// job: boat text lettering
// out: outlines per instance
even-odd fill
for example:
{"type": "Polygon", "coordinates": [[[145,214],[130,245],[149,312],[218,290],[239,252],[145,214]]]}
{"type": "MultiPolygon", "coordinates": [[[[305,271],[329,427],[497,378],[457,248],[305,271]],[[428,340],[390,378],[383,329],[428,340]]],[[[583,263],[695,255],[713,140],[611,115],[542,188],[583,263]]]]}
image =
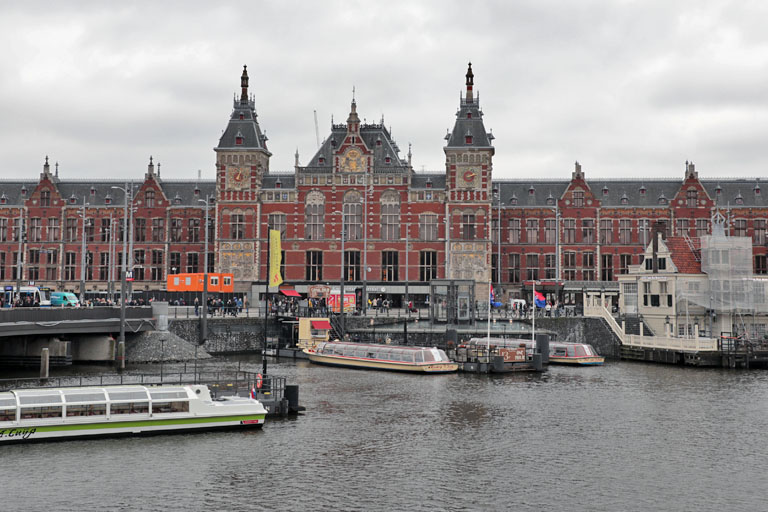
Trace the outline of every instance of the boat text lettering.
{"type": "Polygon", "coordinates": [[[20,437],[23,439],[28,439],[32,435],[36,433],[36,428],[16,428],[12,429],[6,429],[0,430],[0,438],[20,437]]]}

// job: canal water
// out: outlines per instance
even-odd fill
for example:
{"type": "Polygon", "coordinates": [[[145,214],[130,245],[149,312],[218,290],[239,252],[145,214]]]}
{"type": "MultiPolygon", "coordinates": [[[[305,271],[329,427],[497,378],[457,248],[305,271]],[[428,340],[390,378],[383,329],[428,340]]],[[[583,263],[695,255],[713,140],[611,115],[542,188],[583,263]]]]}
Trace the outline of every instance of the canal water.
{"type": "MultiPolygon", "coordinates": [[[[239,510],[542,510],[597,511],[649,510],[748,511],[768,509],[763,488],[768,471],[768,372],[708,370],[619,362],[592,368],[551,367],[547,373],[494,376],[465,375],[421,376],[327,368],[303,362],[270,362],[269,371],[300,385],[300,401],[308,410],[296,419],[269,420],[262,430],[0,446],[1,510],[179,510],[188,511],[239,510]]],[[[205,368],[238,366],[258,372],[262,364],[257,357],[218,359],[205,368]]],[[[72,368],[74,372],[94,373],[96,368],[72,368]]]]}

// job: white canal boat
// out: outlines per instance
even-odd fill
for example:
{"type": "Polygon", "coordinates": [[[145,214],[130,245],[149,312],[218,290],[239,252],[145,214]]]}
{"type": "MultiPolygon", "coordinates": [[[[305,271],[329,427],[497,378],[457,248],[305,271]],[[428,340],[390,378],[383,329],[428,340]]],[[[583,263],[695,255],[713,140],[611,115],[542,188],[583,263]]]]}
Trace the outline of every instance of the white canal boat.
{"type": "Polygon", "coordinates": [[[388,370],[405,372],[433,374],[454,372],[458,369],[458,365],[450,360],[443,350],[437,348],[372,344],[365,344],[350,342],[320,342],[314,348],[304,349],[311,362],[319,364],[364,369],[388,370]]]}
{"type": "Polygon", "coordinates": [[[107,436],[132,435],[223,429],[262,427],[267,412],[261,403],[254,398],[231,396],[213,399],[208,386],[195,384],[150,386],[130,385],[21,389],[0,392],[0,443],[107,436]]]}

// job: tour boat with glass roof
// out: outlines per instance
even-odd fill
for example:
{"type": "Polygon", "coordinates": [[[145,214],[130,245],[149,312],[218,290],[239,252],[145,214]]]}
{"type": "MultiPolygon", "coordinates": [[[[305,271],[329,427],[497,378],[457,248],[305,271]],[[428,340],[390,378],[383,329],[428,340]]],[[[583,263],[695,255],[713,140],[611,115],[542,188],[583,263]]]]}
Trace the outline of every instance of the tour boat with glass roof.
{"type": "Polygon", "coordinates": [[[124,435],[132,435],[222,429],[262,427],[267,411],[259,401],[250,397],[229,396],[213,399],[207,385],[194,384],[190,385],[165,385],[153,386],[131,385],[21,389],[0,392],[0,444],[9,442],[124,435]]]}
{"type": "Polygon", "coordinates": [[[312,363],[353,368],[385,370],[428,374],[453,372],[458,369],[458,365],[450,360],[443,350],[433,347],[398,346],[377,344],[365,344],[350,342],[320,342],[313,348],[303,349],[312,363]]]}

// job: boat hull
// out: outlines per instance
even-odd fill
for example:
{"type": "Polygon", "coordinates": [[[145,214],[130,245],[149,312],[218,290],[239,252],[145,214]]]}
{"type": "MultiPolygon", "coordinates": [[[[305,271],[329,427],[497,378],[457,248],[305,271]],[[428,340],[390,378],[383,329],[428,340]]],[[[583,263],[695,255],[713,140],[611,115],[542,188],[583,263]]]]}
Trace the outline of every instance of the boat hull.
{"type": "Polygon", "coordinates": [[[560,357],[549,355],[549,364],[559,364],[577,366],[592,366],[603,365],[604,361],[604,357],[560,357]]]}
{"type": "Polygon", "coordinates": [[[317,364],[349,368],[392,371],[421,374],[430,374],[451,373],[457,371],[459,365],[453,362],[447,363],[440,362],[412,364],[394,361],[371,360],[339,357],[308,353],[310,361],[317,364]]]}
{"type": "Polygon", "coordinates": [[[23,424],[0,426],[0,444],[24,443],[42,441],[104,437],[168,434],[205,431],[261,428],[265,421],[265,414],[212,417],[161,418],[149,418],[126,421],[119,420],[85,423],[53,423],[23,424]]]}

